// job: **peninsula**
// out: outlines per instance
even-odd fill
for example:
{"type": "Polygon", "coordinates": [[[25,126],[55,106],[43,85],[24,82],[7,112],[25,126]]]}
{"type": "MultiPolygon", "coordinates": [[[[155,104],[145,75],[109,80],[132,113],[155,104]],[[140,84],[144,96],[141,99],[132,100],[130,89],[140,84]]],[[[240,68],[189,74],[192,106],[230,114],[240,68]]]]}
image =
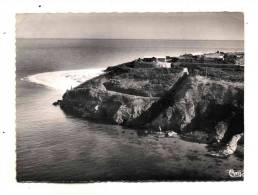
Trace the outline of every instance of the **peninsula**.
{"type": "Polygon", "coordinates": [[[240,52],[228,52],[228,53],[217,51],[218,52],[197,55],[189,54],[185,54],[178,57],[146,57],[115,66],[108,67],[103,74],[85,82],[76,87],[66,91],[61,100],[54,103],[55,105],[59,104],[62,110],[69,114],[88,119],[107,122],[139,129],[143,133],[151,133],[160,132],[158,134],[167,136],[176,134],[183,138],[189,138],[193,141],[203,142],[213,145],[223,145],[223,149],[216,153],[217,156],[226,156],[235,152],[238,140],[243,140],[244,122],[244,53],[240,52]]]}

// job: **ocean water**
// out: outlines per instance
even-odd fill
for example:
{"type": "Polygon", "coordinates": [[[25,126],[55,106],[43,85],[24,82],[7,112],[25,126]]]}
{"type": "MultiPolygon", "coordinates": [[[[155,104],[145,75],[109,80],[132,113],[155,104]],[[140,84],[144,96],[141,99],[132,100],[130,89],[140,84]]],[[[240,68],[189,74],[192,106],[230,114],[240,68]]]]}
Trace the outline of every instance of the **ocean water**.
{"type": "Polygon", "coordinates": [[[17,146],[16,150],[17,158],[17,181],[76,182],[109,181],[170,180],[220,180],[231,179],[226,170],[233,169],[238,170],[243,169],[243,157],[238,153],[226,159],[218,159],[207,156],[208,152],[205,144],[193,143],[175,138],[156,138],[151,135],[143,136],[135,129],[127,129],[120,126],[96,123],[64,114],[60,108],[52,106],[53,102],[61,98],[62,92],[49,87],[31,82],[22,78],[44,72],[105,67],[115,65],[145,56],[175,56],[186,53],[198,53],[219,51],[243,51],[243,41],[184,41],[150,40],[113,40],[61,39],[17,39],[16,66],[16,126],[17,146]]]}

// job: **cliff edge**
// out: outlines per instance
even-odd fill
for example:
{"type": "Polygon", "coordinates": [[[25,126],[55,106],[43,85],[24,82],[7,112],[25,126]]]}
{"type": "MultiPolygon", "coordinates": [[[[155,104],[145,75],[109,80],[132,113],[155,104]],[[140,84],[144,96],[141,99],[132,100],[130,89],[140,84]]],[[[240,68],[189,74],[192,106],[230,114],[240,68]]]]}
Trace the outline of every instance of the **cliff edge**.
{"type": "Polygon", "coordinates": [[[67,113],[84,118],[105,121],[116,124],[128,126],[150,131],[173,131],[186,136],[195,134],[195,132],[200,132],[205,133],[206,137],[204,142],[213,143],[228,142],[234,136],[243,133],[244,129],[243,111],[244,103],[244,97],[243,68],[236,66],[231,66],[179,65],[167,68],[148,66],[147,67],[137,66],[136,60],[106,69],[105,73],[86,82],[73,89],[67,91],[60,102],[60,107],[67,113]],[[183,72],[187,66],[189,74],[183,72]]]}

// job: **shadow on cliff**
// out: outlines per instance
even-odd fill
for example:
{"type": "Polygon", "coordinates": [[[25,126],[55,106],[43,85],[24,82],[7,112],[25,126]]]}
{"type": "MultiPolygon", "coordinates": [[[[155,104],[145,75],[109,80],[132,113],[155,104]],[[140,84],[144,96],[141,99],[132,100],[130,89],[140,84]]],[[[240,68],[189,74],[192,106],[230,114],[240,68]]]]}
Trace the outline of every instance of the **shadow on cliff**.
{"type": "Polygon", "coordinates": [[[188,76],[185,72],[177,81],[170,90],[166,92],[164,96],[160,98],[157,102],[153,103],[150,108],[143,112],[140,116],[133,120],[129,122],[126,122],[125,125],[130,126],[134,126],[141,127],[147,123],[151,122],[154,119],[159,116],[160,113],[167,108],[175,103],[174,100],[175,99],[174,97],[176,94],[178,90],[184,83],[184,82],[188,77],[188,76]]]}

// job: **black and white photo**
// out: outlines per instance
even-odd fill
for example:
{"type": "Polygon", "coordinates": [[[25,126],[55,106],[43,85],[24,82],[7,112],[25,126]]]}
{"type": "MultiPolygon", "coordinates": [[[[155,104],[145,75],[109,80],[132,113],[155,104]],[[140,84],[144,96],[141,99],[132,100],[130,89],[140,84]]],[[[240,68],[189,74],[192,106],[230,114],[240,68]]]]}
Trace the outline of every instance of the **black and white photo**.
{"type": "Polygon", "coordinates": [[[242,181],[244,177],[244,69],[245,65],[244,40],[244,13],[240,12],[145,12],[95,13],[16,13],[16,178],[18,182],[43,182],[66,183],[116,181],[132,182],[163,181],[242,181]]]}

